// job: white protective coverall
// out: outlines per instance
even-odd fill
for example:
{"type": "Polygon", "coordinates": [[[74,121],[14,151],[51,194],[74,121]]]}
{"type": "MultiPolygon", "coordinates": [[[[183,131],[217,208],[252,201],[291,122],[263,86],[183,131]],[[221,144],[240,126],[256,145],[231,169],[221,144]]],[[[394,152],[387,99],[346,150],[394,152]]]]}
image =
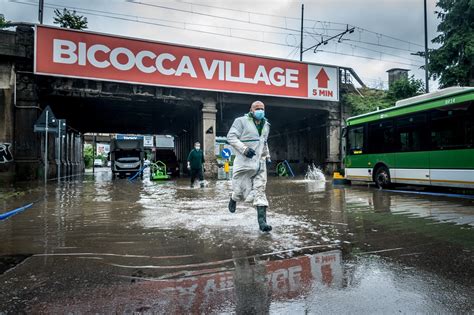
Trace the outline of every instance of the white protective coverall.
{"type": "Polygon", "coordinates": [[[265,191],[267,179],[266,159],[270,158],[267,140],[268,138],[270,125],[266,119],[263,120],[264,125],[260,136],[254,122],[252,114],[248,113],[242,117],[235,119],[227,135],[227,142],[234,148],[236,156],[233,165],[232,189],[233,187],[232,199],[235,201],[245,201],[253,189],[254,197],[253,206],[268,206],[268,202],[266,196],[265,191]],[[256,154],[253,158],[246,157],[243,153],[247,147],[255,150],[256,154]]]}

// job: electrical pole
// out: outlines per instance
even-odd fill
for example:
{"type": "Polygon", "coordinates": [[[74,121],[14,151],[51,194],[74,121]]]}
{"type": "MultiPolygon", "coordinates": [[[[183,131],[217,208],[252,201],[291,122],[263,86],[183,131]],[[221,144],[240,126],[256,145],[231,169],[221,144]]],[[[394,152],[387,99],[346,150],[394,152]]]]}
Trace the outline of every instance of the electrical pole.
{"type": "Polygon", "coordinates": [[[304,17],[304,4],[302,4],[301,11],[301,22],[300,39],[300,61],[303,61],[303,35],[304,17]]]}
{"type": "Polygon", "coordinates": [[[425,39],[424,37],[425,43],[425,85],[426,83],[425,92],[429,94],[429,80],[428,61],[428,44],[427,25],[427,0],[424,0],[424,33],[425,39]]]}
{"type": "Polygon", "coordinates": [[[43,20],[44,6],[44,0],[39,0],[38,17],[40,25],[41,24],[43,24],[43,20]]]}

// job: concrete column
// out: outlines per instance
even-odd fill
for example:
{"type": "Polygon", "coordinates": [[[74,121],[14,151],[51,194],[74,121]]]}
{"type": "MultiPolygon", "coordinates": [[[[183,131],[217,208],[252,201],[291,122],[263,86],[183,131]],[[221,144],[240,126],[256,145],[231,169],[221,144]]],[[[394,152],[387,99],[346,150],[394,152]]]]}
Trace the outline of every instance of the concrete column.
{"type": "Polygon", "coordinates": [[[216,106],[216,101],[211,98],[206,98],[203,103],[202,112],[202,147],[204,151],[205,159],[205,167],[207,174],[211,176],[211,178],[217,178],[217,165],[216,158],[214,150],[215,143],[216,123],[216,115],[217,111],[216,106]]]}
{"type": "Polygon", "coordinates": [[[325,163],[325,170],[327,173],[331,173],[336,170],[340,167],[340,129],[341,127],[339,118],[337,113],[334,115],[333,113],[329,113],[327,123],[327,155],[325,163]]]}

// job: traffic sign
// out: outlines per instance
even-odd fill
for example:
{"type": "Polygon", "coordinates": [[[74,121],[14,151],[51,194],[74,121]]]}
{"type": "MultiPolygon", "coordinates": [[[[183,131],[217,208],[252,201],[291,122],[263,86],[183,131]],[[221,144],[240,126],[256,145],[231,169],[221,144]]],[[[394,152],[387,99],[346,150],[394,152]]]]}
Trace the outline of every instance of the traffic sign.
{"type": "Polygon", "coordinates": [[[230,158],[232,154],[231,150],[227,148],[224,148],[221,152],[221,157],[225,159],[230,159],[230,158]]]}
{"type": "Polygon", "coordinates": [[[40,116],[37,120],[34,125],[34,132],[45,132],[47,131],[53,133],[58,133],[58,127],[59,123],[54,114],[49,106],[46,106],[46,107],[43,111],[40,116]]]}

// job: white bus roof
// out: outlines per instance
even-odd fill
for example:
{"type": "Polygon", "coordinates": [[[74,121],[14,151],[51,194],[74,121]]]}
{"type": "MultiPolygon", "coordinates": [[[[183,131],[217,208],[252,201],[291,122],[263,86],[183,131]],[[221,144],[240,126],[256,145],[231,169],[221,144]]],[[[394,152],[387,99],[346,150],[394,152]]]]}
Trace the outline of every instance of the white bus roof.
{"type": "Polygon", "coordinates": [[[474,87],[450,87],[433,92],[420,95],[405,99],[397,101],[394,106],[386,108],[381,110],[369,112],[348,118],[348,121],[359,118],[372,115],[372,114],[390,111],[396,109],[397,107],[401,107],[439,98],[468,91],[474,91],[474,87]]]}
{"type": "Polygon", "coordinates": [[[467,91],[472,90],[474,91],[474,87],[449,87],[444,89],[443,89],[433,92],[420,95],[405,99],[397,101],[395,105],[396,106],[403,106],[421,102],[427,100],[435,98],[438,98],[451,95],[452,94],[456,94],[463,91],[467,91]]]}

